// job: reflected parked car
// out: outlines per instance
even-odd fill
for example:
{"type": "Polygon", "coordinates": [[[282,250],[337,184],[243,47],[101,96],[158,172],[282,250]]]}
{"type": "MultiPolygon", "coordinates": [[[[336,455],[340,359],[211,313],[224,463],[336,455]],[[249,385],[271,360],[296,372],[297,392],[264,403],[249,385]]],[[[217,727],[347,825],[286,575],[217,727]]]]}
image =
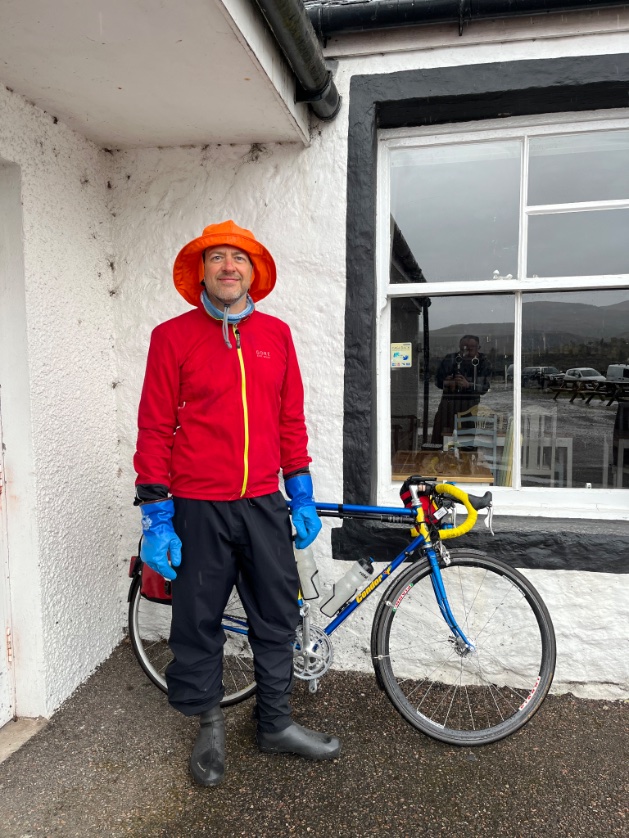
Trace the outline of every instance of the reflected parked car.
{"type": "Polygon", "coordinates": [[[629,364],[625,363],[626,364],[612,364],[607,367],[606,375],[607,381],[629,381],[629,364]]]}
{"type": "Polygon", "coordinates": [[[605,382],[606,378],[594,368],[580,367],[582,368],[573,368],[566,371],[564,378],[564,382],[573,381],[581,381],[593,383],[596,382],[605,382]]]}
{"type": "Polygon", "coordinates": [[[545,382],[555,380],[563,375],[558,368],[551,366],[538,366],[534,367],[525,367],[522,371],[522,387],[531,387],[536,385],[543,388],[545,382]]]}

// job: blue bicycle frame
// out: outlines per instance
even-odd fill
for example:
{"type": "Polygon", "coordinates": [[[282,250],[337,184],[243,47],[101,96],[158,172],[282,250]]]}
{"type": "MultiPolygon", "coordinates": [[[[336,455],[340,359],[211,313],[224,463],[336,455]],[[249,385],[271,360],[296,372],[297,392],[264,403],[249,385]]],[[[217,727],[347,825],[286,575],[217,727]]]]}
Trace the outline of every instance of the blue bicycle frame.
{"type": "MultiPolygon", "coordinates": [[[[420,534],[382,571],[361,591],[356,594],[339,612],[323,630],[329,636],[378,588],[385,579],[389,578],[400,565],[412,556],[417,549],[424,547],[431,567],[431,582],[440,611],[446,623],[450,629],[471,652],[475,647],[467,638],[455,619],[448,601],[436,552],[430,543],[420,534]]],[[[416,515],[415,510],[385,507],[319,503],[314,504],[320,517],[359,518],[399,523],[415,519],[416,515]]]]}

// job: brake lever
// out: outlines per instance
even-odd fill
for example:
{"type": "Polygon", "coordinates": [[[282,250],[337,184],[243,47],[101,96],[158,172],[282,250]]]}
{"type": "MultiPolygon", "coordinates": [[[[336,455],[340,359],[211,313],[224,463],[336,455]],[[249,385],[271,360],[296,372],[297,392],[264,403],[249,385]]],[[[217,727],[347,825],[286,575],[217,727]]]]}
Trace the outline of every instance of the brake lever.
{"type": "Polygon", "coordinates": [[[491,504],[487,509],[487,513],[484,520],[485,527],[487,527],[491,533],[492,536],[496,536],[493,530],[493,507],[491,504]]]}

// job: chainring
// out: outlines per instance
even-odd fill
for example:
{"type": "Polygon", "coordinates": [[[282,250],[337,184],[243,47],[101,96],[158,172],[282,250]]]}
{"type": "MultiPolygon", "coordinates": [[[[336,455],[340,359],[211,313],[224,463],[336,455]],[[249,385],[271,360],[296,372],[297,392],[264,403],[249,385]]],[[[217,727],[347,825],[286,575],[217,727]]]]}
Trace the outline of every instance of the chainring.
{"type": "Polygon", "coordinates": [[[320,627],[309,625],[309,640],[307,648],[303,649],[303,625],[299,625],[296,632],[293,655],[293,666],[295,677],[302,680],[309,680],[318,679],[327,672],[333,662],[333,649],[330,639],[320,627]]]}

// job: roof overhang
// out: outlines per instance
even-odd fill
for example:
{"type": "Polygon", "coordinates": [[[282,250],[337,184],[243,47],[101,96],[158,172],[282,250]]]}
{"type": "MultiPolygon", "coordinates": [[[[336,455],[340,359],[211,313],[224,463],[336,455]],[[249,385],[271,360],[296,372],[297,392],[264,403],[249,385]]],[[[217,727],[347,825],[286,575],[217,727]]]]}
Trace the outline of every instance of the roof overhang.
{"type": "Polygon", "coordinates": [[[306,105],[295,102],[296,81],[255,5],[247,0],[160,0],[159,4],[138,0],[67,0],[63,3],[52,3],[48,0],[5,0],[0,6],[0,81],[99,145],[109,147],[200,145],[210,143],[308,142],[308,115],[306,105]]]}

